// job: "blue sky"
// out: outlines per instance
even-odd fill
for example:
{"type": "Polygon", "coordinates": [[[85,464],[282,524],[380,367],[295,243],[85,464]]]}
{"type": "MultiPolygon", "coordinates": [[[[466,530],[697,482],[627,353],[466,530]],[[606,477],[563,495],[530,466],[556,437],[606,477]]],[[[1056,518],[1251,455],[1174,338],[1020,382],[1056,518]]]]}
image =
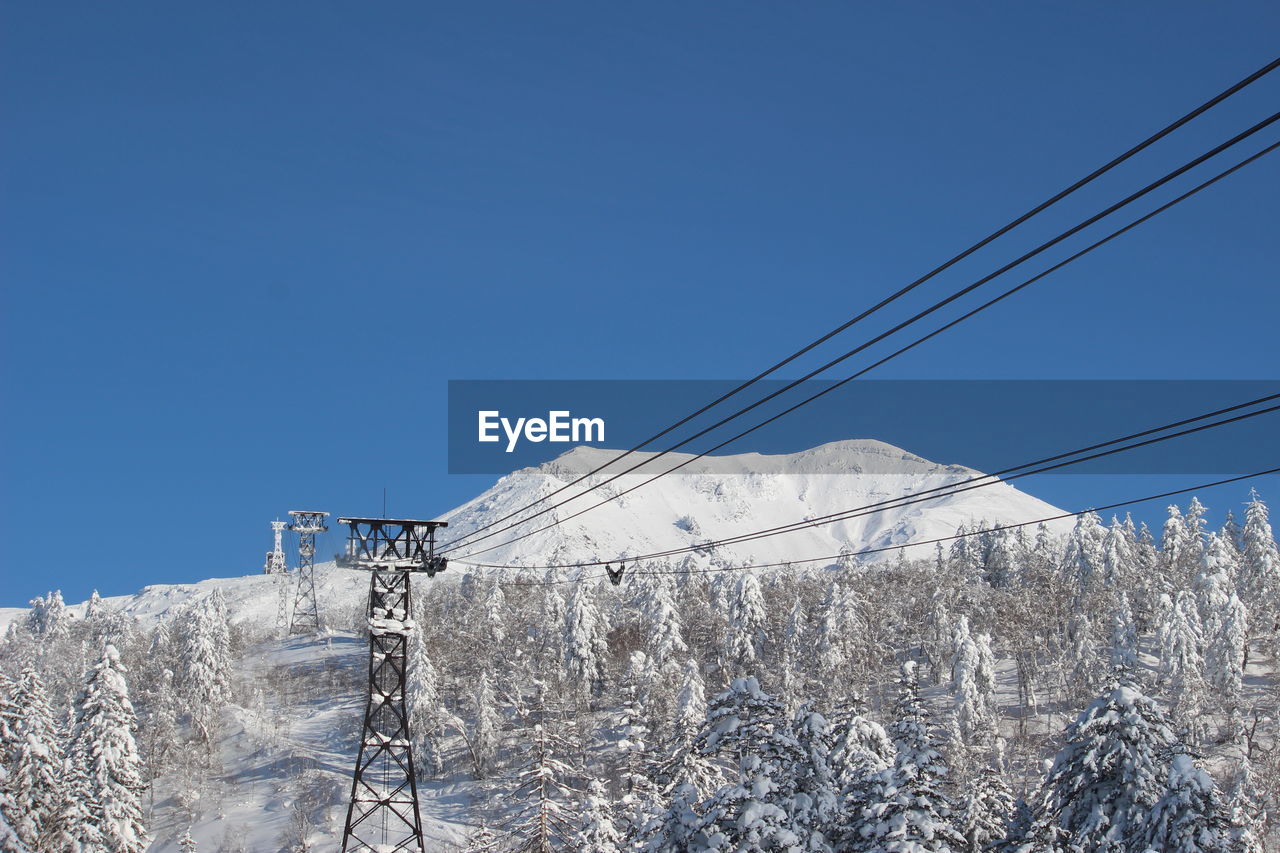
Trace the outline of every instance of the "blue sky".
{"type": "MultiPolygon", "coordinates": [[[[297,507],[376,515],[386,486],[395,515],[430,518],[477,493],[491,477],[446,475],[446,382],[451,379],[742,378],[815,337],[1273,58],[1280,11],[1275,3],[815,4],[176,4],[130,3],[0,5],[0,226],[2,230],[3,606],[60,586],[70,599],[259,569],[271,518],[297,507]]],[[[1280,156],[1271,157],[1018,297],[882,369],[882,378],[1275,378],[1280,156]]],[[[1280,97],[1279,72],[1036,223],[934,283],[902,310],[956,287],[1270,113],[1280,97]]],[[[1151,477],[1069,477],[1023,487],[1068,508],[1153,491],[1151,477]]],[[[1204,496],[1215,510],[1244,499],[1245,488],[1204,496]]],[[[1280,496],[1276,477],[1258,487],[1280,496]]]]}

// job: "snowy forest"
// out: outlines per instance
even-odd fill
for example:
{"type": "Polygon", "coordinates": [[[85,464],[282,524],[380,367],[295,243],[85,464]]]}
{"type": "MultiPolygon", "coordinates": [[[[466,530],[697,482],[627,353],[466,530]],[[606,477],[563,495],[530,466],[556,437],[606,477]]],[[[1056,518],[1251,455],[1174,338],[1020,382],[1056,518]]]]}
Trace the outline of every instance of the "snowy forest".
{"type": "MultiPolygon", "coordinates": [[[[1027,526],[994,529],[977,519],[931,558],[864,563],[851,551],[834,566],[747,570],[702,553],[679,562],[630,564],[619,586],[562,573],[469,571],[460,566],[416,587],[409,697],[421,790],[465,795],[451,849],[459,851],[717,851],[1280,851],[1280,754],[1276,660],[1280,650],[1280,558],[1265,503],[1253,493],[1241,516],[1212,531],[1199,502],[1171,508],[1161,531],[1085,512],[1066,536],[1027,526]]],[[[179,603],[159,620],[137,620],[96,597],[74,619],[58,592],[39,597],[0,644],[0,849],[9,853],[335,850],[350,784],[344,770],[289,746],[288,719],[342,696],[339,750],[354,754],[365,660],[302,662],[277,654],[285,642],[272,624],[238,620],[220,590],[179,603]],[[254,791],[288,822],[268,839],[243,824],[208,830],[228,808],[231,752],[274,758],[254,791]]],[[[364,601],[353,598],[341,612],[325,612],[330,644],[364,636],[364,601]]]]}

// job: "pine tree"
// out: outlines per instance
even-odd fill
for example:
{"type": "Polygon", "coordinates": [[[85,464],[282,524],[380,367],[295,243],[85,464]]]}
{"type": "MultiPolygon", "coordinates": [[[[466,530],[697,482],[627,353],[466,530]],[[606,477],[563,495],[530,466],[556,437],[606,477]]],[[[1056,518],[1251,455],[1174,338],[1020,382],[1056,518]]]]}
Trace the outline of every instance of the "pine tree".
{"type": "Polygon", "coordinates": [[[691,853],[764,853],[768,851],[804,851],[805,841],[787,812],[779,802],[783,789],[775,775],[780,768],[755,753],[745,753],[739,764],[739,779],[720,789],[706,805],[706,816],[690,837],[687,849],[691,853]]]}
{"type": "Polygon", "coordinates": [[[1232,826],[1230,815],[1210,777],[1186,754],[1173,755],[1165,792],[1147,818],[1141,849],[1157,850],[1163,853],[1213,853],[1235,849],[1240,828],[1232,826]]]}
{"type": "Polygon", "coordinates": [[[1105,571],[1103,548],[1106,532],[1098,515],[1091,511],[1080,514],[1067,541],[1067,549],[1064,559],[1064,572],[1076,581],[1078,601],[1086,600],[1095,586],[1101,584],[1105,571]]]}
{"type": "MultiPolygon", "coordinates": [[[[1243,841],[1245,836],[1254,839],[1264,836],[1267,816],[1267,795],[1263,791],[1254,773],[1252,762],[1246,753],[1241,758],[1227,793],[1227,806],[1232,825],[1241,828],[1239,834],[1243,841]]],[[[1248,848],[1243,842],[1240,846],[1248,848]]]]}
{"type": "Polygon", "coordinates": [[[23,670],[14,689],[13,706],[16,717],[14,726],[15,750],[9,757],[11,774],[9,781],[9,790],[13,803],[8,816],[21,842],[34,849],[52,832],[61,814],[66,796],[63,750],[45,686],[37,670],[29,663],[23,670]]]}
{"type": "Polygon", "coordinates": [[[882,773],[868,807],[863,811],[861,834],[866,849],[888,853],[922,853],[926,851],[956,851],[963,849],[964,840],[951,823],[951,804],[941,790],[941,783],[949,771],[929,725],[929,713],[920,695],[915,661],[908,661],[902,665],[899,681],[900,693],[896,708],[896,718],[889,731],[895,746],[894,765],[882,773]]]}
{"type": "Polygon", "coordinates": [[[179,850],[183,853],[196,853],[197,849],[197,845],[190,833],[189,827],[178,840],[179,850]]]}
{"type": "Polygon", "coordinates": [[[1112,613],[1110,663],[1113,671],[1129,674],[1135,673],[1139,661],[1137,629],[1127,594],[1121,591],[1112,613]]]}
{"type": "Polygon", "coordinates": [[[137,725],[118,651],[107,644],[100,660],[92,670],[78,704],[70,754],[70,760],[81,768],[87,783],[91,829],[104,853],[142,853],[149,841],[143,821],[142,794],[146,787],[134,736],[137,725]]]}
{"type": "Polygon", "coordinates": [[[11,817],[15,811],[14,803],[9,793],[8,772],[3,762],[0,762],[0,853],[31,853],[30,849],[21,840],[11,823],[11,817]]]}
{"type": "Polygon", "coordinates": [[[847,703],[849,711],[837,717],[833,729],[828,760],[832,770],[832,787],[842,797],[833,840],[839,849],[856,849],[861,843],[860,832],[864,811],[869,805],[882,773],[892,766],[895,755],[894,746],[883,726],[865,716],[862,702],[856,696],[847,703]]]}
{"type": "Polygon", "coordinates": [[[729,604],[729,615],[725,647],[732,673],[736,675],[753,673],[763,654],[766,640],[765,631],[767,620],[763,595],[758,578],[751,571],[744,571],[740,575],[729,604]]]}
{"type": "Polygon", "coordinates": [[[1238,700],[1243,683],[1245,652],[1248,634],[1247,619],[1243,605],[1232,591],[1227,597],[1223,610],[1215,622],[1217,626],[1208,643],[1205,658],[1205,666],[1209,683],[1215,690],[1215,696],[1220,703],[1229,708],[1234,708],[1238,700]]]}
{"type": "Polygon", "coordinates": [[[220,593],[216,593],[188,609],[179,619],[175,638],[180,654],[181,668],[175,673],[178,692],[187,703],[193,727],[201,742],[211,748],[217,723],[229,697],[230,679],[229,634],[225,604],[220,593]]]}
{"type": "Polygon", "coordinates": [[[421,631],[413,631],[410,637],[410,656],[407,669],[406,698],[408,703],[408,721],[420,773],[424,770],[437,775],[442,771],[442,756],[437,747],[442,711],[437,672],[431,660],[421,631]]]}
{"type": "Polygon", "coordinates": [[[1254,631],[1260,635],[1275,637],[1280,625],[1280,555],[1269,520],[1268,509],[1256,492],[1252,490],[1246,511],[1244,528],[1242,534],[1242,551],[1240,565],[1239,588],[1241,597],[1255,618],[1254,631]],[[1262,618],[1264,614],[1269,614],[1268,618],[1262,618]]]}
{"type": "Polygon", "coordinates": [[[979,853],[1006,836],[1014,809],[1014,797],[1000,770],[988,765],[966,790],[958,815],[957,825],[966,843],[962,849],[971,853],[979,853]]]}
{"type": "Polygon", "coordinates": [[[675,657],[687,654],[688,647],[683,634],[681,618],[675,603],[670,582],[666,575],[653,575],[648,580],[642,608],[642,619],[647,653],[652,660],[656,669],[661,670],[675,657]]]}
{"type": "MultiPolygon", "coordinates": [[[[26,622],[27,630],[36,638],[47,641],[54,641],[65,638],[69,632],[70,617],[60,590],[55,590],[42,597],[38,596],[29,602],[31,609],[27,615],[26,622]]],[[[51,643],[45,642],[44,647],[49,647],[51,643]]]]}
{"type": "Polygon", "coordinates": [[[603,784],[598,779],[592,779],[588,784],[586,793],[582,798],[576,829],[571,842],[571,849],[581,851],[595,851],[595,853],[619,853],[623,850],[624,840],[614,823],[612,805],[606,797],[603,784]]]}
{"type": "Polygon", "coordinates": [[[706,712],[705,685],[702,676],[701,668],[693,658],[688,658],[681,668],[682,685],[676,697],[673,725],[675,739],[686,743],[691,740],[706,712]]]}
{"type": "Polygon", "coordinates": [[[1183,590],[1169,612],[1160,630],[1161,654],[1160,678],[1162,683],[1173,700],[1172,709],[1175,715],[1187,717],[1195,714],[1202,704],[1204,695],[1203,658],[1200,650],[1204,643],[1197,609],[1190,593],[1183,590]]]}
{"type": "Polygon", "coordinates": [[[962,744],[980,748],[988,746],[996,736],[996,718],[993,699],[994,679],[989,641],[985,643],[985,654],[979,641],[972,637],[968,618],[962,615],[957,621],[953,640],[952,673],[952,690],[954,697],[954,710],[962,744]]]}
{"type": "Polygon", "coordinates": [[[473,734],[470,743],[474,775],[479,779],[486,778],[492,766],[497,753],[497,740],[501,725],[496,699],[493,693],[487,673],[481,673],[474,695],[475,711],[473,734]]]}
{"type": "Polygon", "coordinates": [[[1026,850],[1083,850],[1122,853],[1137,849],[1146,830],[1146,815],[1162,797],[1169,770],[1169,753],[1178,745],[1169,724],[1156,704],[1130,685],[1117,685],[1086,708],[1067,729],[1063,748],[1059,751],[1034,807],[1034,823],[1026,850]]]}
{"type": "Polygon", "coordinates": [[[608,649],[599,613],[590,587],[583,582],[574,585],[566,610],[564,637],[565,659],[564,664],[570,683],[576,686],[580,694],[599,695],[603,688],[605,671],[604,667],[608,649]]]}

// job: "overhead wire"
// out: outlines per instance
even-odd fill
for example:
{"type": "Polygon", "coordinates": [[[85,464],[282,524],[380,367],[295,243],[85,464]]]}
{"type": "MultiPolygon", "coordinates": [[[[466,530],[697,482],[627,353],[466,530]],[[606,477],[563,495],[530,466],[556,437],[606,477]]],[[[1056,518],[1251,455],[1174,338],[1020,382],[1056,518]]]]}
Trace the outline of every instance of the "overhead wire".
{"type": "MultiPolygon", "coordinates": [[[[991,307],[1182,202],[1280,147],[1277,141],[1044,270],[849,376],[835,382],[778,413],[719,443],[640,483],[621,490],[598,502],[556,520],[552,523],[512,537],[505,541],[468,554],[472,557],[506,546],[569,521],[647,485],[684,467],[807,405],[991,307]]],[[[1280,119],[1280,111],[1231,140],[1175,171],[1179,173],[1260,130],[1280,119]]],[[[917,321],[953,299],[954,295],[878,336],[872,343],[877,342],[917,321]]],[[[566,500],[471,542],[472,546],[566,504],[566,500]]],[[[725,423],[759,404],[762,400],[687,440],[691,440],[725,423]]],[[[634,466],[593,487],[599,488],[640,467],[634,466]]],[[[871,345],[865,344],[828,364],[835,364],[871,345]]],[[[816,371],[770,396],[778,394],[814,376],[816,371]]],[[[990,276],[964,289],[971,290],[995,276],[990,276]]],[[[569,500],[589,494],[589,490],[569,500]]],[[[1150,185],[1143,193],[1156,186],[1150,185]]]]}
{"type": "MultiPolygon", "coordinates": [[[[1268,74],[1280,67],[1279,57],[1237,82],[1051,197],[970,246],[897,291],[707,404],[638,444],[547,494],[469,533],[467,538],[498,525],[543,502],[550,499],[649,445],[750,387],[890,304],[1095,180],[1268,74]]],[[[454,543],[446,543],[446,548],[461,543],[463,536],[454,543]]]]}

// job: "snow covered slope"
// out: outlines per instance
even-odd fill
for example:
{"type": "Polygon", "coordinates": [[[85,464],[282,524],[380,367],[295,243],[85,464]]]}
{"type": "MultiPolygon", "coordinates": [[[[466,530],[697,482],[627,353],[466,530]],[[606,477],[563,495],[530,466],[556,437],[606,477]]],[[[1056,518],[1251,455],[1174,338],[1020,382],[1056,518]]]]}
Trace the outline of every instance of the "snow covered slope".
{"type": "MultiPolygon", "coordinates": [[[[587,495],[545,514],[519,528],[460,549],[453,557],[474,554],[478,562],[529,565],[607,559],[684,547],[863,506],[979,476],[979,472],[962,466],[937,464],[880,441],[847,440],[788,455],[745,454],[697,459],[677,472],[556,527],[503,546],[514,535],[540,528],[689,460],[689,454],[670,454],[587,495]]],[[[884,547],[953,534],[958,525],[984,519],[991,524],[1024,521],[1058,514],[1062,511],[1001,482],[980,489],[765,539],[717,548],[717,554],[727,562],[795,560],[839,553],[843,546],[859,549],[884,547]]],[[[539,467],[522,469],[500,479],[491,489],[445,516],[451,525],[440,538],[446,543],[541,498],[618,455],[619,451],[579,447],[539,467]]],[[[561,502],[655,454],[637,453],[552,499],[561,502]]],[[[547,504],[517,516],[522,520],[547,504]]]]}

